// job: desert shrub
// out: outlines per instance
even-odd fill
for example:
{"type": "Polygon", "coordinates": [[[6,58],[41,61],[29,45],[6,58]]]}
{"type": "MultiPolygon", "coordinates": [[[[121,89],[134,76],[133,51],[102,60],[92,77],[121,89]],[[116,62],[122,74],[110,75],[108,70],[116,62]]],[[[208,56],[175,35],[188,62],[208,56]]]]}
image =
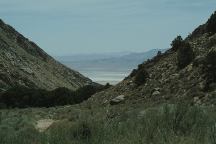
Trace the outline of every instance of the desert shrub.
{"type": "Polygon", "coordinates": [[[173,40],[171,44],[172,48],[172,50],[176,51],[181,47],[182,47],[183,40],[181,36],[180,35],[178,36],[173,40]]]}
{"type": "Polygon", "coordinates": [[[149,75],[145,68],[140,69],[137,73],[136,72],[135,79],[134,80],[137,85],[141,85],[144,84],[149,76],[149,75]]]}
{"type": "Polygon", "coordinates": [[[209,52],[206,57],[205,73],[206,79],[206,89],[209,89],[210,84],[212,83],[216,83],[216,51],[214,50],[213,50],[209,52]]]}
{"type": "Polygon", "coordinates": [[[182,42],[181,46],[178,50],[177,57],[177,64],[179,69],[185,68],[185,67],[193,61],[194,57],[194,53],[192,48],[189,43],[185,42],[182,42]]]}
{"type": "Polygon", "coordinates": [[[208,21],[207,24],[207,32],[209,32],[213,34],[216,33],[216,10],[211,16],[208,21]]]}

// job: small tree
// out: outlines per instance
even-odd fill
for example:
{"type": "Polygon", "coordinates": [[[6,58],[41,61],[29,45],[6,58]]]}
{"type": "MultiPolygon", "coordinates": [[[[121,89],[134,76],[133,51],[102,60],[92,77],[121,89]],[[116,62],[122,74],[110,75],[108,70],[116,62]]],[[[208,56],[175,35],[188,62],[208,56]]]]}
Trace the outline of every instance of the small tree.
{"type": "Polygon", "coordinates": [[[133,69],[129,77],[134,77],[137,73],[138,70],[137,69],[133,69]]]}
{"type": "Polygon", "coordinates": [[[208,21],[207,24],[207,32],[209,32],[213,34],[216,33],[216,10],[211,16],[208,21]]]}
{"type": "Polygon", "coordinates": [[[113,86],[109,83],[106,83],[103,88],[103,89],[107,89],[113,86]]]}
{"type": "Polygon", "coordinates": [[[145,70],[145,68],[141,69],[140,69],[135,76],[135,82],[137,85],[141,85],[144,84],[149,76],[148,72],[145,70]]]}
{"type": "Polygon", "coordinates": [[[176,51],[181,47],[182,47],[183,40],[181,36],[180,35],[178,36],[172,41],[171,45],[173,50],[176,51]]]}
{"type": "Polygon", "coordinates": [[[157,53],[157,56],[161,56],[162,54],[161,50],[160,52],[159,50],[157,53]]]}
{"type": "Polygon", "coordinates": [[[190,44],[186,42],[183,42],[182,41],[181,46],[178,51],[177,58],[177,64],[179,69],[185,68],[187,65],[191,63],[194,58],[194,54],[193,50],[190,45],[190,44]]]}

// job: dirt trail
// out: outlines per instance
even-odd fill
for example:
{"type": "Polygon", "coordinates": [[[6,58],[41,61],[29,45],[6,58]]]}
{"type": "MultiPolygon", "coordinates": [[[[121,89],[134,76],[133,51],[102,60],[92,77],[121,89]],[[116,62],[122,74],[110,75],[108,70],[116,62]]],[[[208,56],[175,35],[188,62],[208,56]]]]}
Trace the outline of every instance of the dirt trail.
{"type": "Polygon", "coordinates": [[[43,132],[47,130],[55,121],[51,119],[42,119],[38,121],[37,122],[37,123],[35,127],[39,132],[43,132]]]}

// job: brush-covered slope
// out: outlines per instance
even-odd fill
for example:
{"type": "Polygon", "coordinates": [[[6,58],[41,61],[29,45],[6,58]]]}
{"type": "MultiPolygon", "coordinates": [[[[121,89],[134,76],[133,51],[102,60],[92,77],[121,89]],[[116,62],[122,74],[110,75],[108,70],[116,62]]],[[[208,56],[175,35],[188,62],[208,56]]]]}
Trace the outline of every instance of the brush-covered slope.
{"type": "Polygon", "coordinates": [[[83,76],[77,72],[68,68],[56,61],[50,56],[46,53],[34,43],[30,41],[10,26],[6,24],[0,19],[0,89],[6,89],[12,86],[22,86],[40,88],[49,90],[54,89],[58,87],[66,87],[70,89],[76,89],[84,85],[91,83],[91,80],[83,76]]]}
{"type": "Polygon", "coordinates": [[[101,105],[109,105],[111,100],[119,95],[125,95],[125,103],[146,103],[150,102],[157,103],[161,103],[167,101],[175,102],[181,100],[185,100],[194,104],[216,104],[216,13],[214,13],[209,19],[206,24],[200,26],[190,35],[184,40],[179,36],[172,42],[172,48],[167,51],[163,54],[160,54],[152,59],[143,63],[139,65],[137,69],[132,72],[126,79],[117,85],[103,92],[99,93],[95,95],[90,99],[92,103],[95,103],[101,105]]]}

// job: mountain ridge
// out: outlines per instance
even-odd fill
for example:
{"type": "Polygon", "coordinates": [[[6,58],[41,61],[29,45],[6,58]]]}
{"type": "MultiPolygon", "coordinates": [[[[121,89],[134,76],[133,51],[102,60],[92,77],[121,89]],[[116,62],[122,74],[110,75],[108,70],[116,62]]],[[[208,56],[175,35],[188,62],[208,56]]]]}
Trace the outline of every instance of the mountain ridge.
{"type": "Polygon", "coordinates": [[[21,86],[41,88],[51,90],[60,87],[66,87],[73,90],[88,84],[90,84],[93,82],[91,80],[83,76],[76,71],[70,69],[58,62],[33,42],[30,41],[21,34],[14,29],[14,28],[0,20],[0,68],[1,66],[0,75],[0,85],[1,89],[7,89],[12,86],[21,86]]]}
{"type": "Polygon", "coordinates": [[[107,90],[100,93],[96,94],[91,98],[89,99],[89,103],[93,103],[96,105],[109,105],[112,99],[120,95],[124,95],[125,99],[124,104],[129,105],[135,103],[146,103],[150,102],[153,103],[174,102],[180,101],[182,100],[190,102],[191,104],[206,105],[212,105],[216,104],[214,98],[216,95],[216,86],[215,75],[216,71],[215,67],[216,49],[216,31],[212,30],[209,28],[209,21],[216,22],[216,11],[208,21],[204,24],[195,29],[193,33],[184,40],[179,36],[173,41],[172,46],[172,47],[163,54],[159,54],[152,59],[145,62],[139,65],[137,69],[133,70],[131,74],[121,82],[117,85],[107,90]],[[182,67],[179,67],[179,62],[183,62],[186,64],[182,67]],[[174,43],[178,43],[176,48],[175,45],[174,43]],[[138,79],[141,82],[137,83],[138,79]]]}

